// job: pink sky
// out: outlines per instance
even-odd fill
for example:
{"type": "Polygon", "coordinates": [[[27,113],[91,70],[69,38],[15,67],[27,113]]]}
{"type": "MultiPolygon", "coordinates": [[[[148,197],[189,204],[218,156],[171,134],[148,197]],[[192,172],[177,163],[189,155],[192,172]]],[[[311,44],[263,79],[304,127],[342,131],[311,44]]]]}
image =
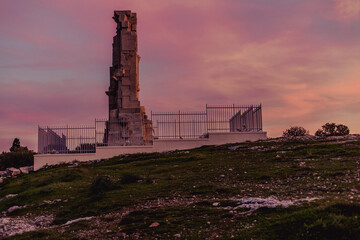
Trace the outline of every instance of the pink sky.
{"type": "Polygon", "coordinates": [[[15,137],[20,138],[21,144],[37,151],[37,125],[93,124],[95,118],[107,118],[107,98],[105,94],[109,83],[109,68],[111,64],[112,38],[115,33],[115,24],[111,18],[114,10],[131,10],[138,14],[138,29],[140,64],[140,98],[147,111],[203,110],[206,103],[213,104],[263,104],[263,117],[264,129],[270,137],[279,137],[288,126],[301,125],[313,133],[327,121],[348,125],[352,133],[360,133],[360,2],[356,0],[192,0],[173,1],[169,0],[51,0],[0,0],[0,151],[8,151],[15,137]]]}

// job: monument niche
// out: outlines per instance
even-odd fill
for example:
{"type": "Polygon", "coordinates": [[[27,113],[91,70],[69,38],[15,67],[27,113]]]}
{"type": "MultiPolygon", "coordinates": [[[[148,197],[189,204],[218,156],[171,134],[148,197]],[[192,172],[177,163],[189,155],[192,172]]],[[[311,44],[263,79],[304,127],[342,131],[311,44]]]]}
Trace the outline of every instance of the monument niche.
{"type": "Polygon", "coordinates": [[[137,53],[138,49],[137,32],[137,19],[136,14],[129,11],[114,11],[114,19],[117,24],[116,30],[116,34],[113,38],[113,48],[112,65],[110,68],[110,84],[109,89],[106,93],[109,99],[109,119],[106,124],[105,139],[108,145],[143,145],[151,142],[152,138],[151,122],[147,118],[146,112],[144,107],[140,105],[139,96],[139,65],[140,57],[137,53]]]}

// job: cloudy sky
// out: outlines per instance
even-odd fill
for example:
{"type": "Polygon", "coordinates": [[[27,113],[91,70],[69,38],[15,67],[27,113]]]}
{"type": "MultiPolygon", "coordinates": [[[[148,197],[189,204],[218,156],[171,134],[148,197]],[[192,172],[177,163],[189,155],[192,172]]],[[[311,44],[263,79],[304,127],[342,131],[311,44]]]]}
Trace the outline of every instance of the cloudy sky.
{"type": "Polygon", "coordinates": [[[352,133],[360,133],[360,0],[175,0],[0,0],[0,151],[8,150],[16,136],[20,139],[22,144],[37,151],[37,125],[93,124],[95,118],[105,118],[107,114],[107,98],[105,94],[109,83],[109,68],[111,64],[112,38],[115,33],[115,23],[112,19],[113,10],[132,10],[138,14],[138,29],[140,64],[140,98],[147,111],[202,110],[206,104],[263,104],[263,118],[264,128],[270,137],[280,136],[283,130],[290,126],[301,125],[313,133],[327,121],[348,125],[352,133]]]}

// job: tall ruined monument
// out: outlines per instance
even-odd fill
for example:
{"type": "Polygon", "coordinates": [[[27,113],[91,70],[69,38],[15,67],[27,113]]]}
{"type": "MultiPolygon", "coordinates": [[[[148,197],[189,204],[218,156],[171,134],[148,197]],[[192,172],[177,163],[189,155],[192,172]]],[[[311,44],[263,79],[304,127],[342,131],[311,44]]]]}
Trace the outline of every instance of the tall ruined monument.
{"type": "Polygon", "coordinates": [[[140,106],[139,95],[139,63],[140,57],[137,53],[138,48],[137,33],[137,19],[136,14],[129,11],[114,11],[114,19],[117,24],[116,30],[116,34],[113,38],[113,50],[112,65],[110,68],[110,84],[109,89],[106,93],[109,98],[109,120],[107,123],[105,137],[108,145],[143,145],[151,139],[151,123],[147,118],[144,106],[140,106]]]}

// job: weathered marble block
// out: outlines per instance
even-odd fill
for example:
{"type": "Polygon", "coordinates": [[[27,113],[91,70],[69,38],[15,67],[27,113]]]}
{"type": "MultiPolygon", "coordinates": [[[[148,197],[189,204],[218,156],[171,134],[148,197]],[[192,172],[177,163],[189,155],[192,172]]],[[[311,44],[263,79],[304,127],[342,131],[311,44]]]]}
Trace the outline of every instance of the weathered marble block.
{"type": "Polygon", "coordinates": [[[105,136],[108,145],[143,145],[152,141],[152,132],[151,123],[147,118],[145,108],[140,105],[139,96],[139,65],[140,57],[137,53],[138,49],[137,32],[137,19],[136,14],[129,11],[115,11],[113,18],[117,24],[116,28],[117,32],[113,39],[113,60],[110,69],[110,84],[109,89],[106,93],[109,97],[109,120],[106,127],[105,136]]]}

